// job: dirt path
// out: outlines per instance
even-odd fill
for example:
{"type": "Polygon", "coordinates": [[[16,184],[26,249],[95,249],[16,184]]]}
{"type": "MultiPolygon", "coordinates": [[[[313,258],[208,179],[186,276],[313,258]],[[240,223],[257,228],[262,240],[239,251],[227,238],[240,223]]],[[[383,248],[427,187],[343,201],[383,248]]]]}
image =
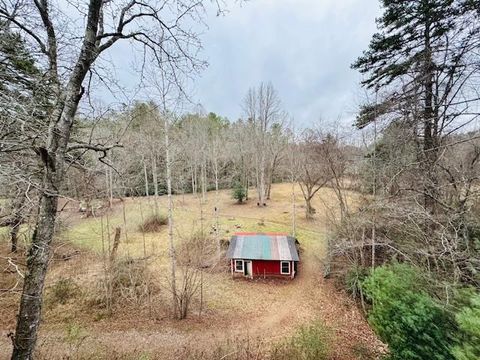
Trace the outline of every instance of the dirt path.
{"type": "MultiPolygon", "coordinates": [[[[274,282],[270,281],[227,280],[235,283],[232,296],[242,297],[242,306],[234,311],[221,312],[208,312],[200,318],[196,316],[181,322],[173,322],[165,318],[156,320],[132,317],[124,314],[106,321],[84,324],[77,338],[69,338],[66,334],[65,327],[53,323],[44,327],[39,342],[42,358],[60,359],[67,355],[74,358],[78,356],[91,356],[92,348],[103,358],[112,358],[128,354],[133,358],[138,358],[145,354],[157,354],[150,358],[159,359],[174,359],[182,355],[185,348],[209,349],[231,339],[243,339],[260,340],[267,343],[279,341],[290,334],[297,328],[314,320],[321,320],[332,333],[332,359],[357,359],[351,349],[357,347],[372,348],[381,345],[353,303],[320,276],[321,264],[313,255],[302,256],[302,263],[298,277],[293,281],[274,282]]],[[[0,349],[8,349],[10,344],[3,331],[0,343],[0,349]]],[[[0,352],[0,359],[8,359],[8,353],[0,352]]]]}

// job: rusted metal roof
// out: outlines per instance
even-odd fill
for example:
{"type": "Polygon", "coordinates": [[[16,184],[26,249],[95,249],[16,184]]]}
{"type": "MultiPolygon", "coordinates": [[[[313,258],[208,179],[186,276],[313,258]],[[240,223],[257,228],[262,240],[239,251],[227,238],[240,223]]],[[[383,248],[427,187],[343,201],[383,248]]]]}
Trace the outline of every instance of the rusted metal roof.
{"type": "Polygon", "coordinates": [[[226,256],[230,259],[272,260],[299,261],[299,259],[294,238],[285,234],[279,233],[237,233],[232,236],[226,256]]]}

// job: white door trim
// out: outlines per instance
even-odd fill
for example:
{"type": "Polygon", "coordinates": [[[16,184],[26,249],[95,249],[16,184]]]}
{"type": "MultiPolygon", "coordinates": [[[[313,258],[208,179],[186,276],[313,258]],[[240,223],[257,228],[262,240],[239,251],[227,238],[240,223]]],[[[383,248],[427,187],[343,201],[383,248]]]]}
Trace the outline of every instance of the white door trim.
{"type": "Polygon", "coordinates": [[[253,278],[253,265],[251,260],[244,260],[244,267],[247,271],[248,275],[245,276],[252,278],[253,278]]]}

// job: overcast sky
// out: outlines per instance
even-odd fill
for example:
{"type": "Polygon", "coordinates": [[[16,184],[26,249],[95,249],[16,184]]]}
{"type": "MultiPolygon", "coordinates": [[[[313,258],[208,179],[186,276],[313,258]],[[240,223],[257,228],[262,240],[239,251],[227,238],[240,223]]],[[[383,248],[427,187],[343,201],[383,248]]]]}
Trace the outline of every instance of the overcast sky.
{"type": "Polygon", "coordinates": [[[228,15],[209,19],[209,29],[204,36],[204,54],[209,62],[209,67],[195,83],[195,98],[209,111],[213,111],[234,120],[242,115],[241,101],[249,87],[257,85],[262,81],[271,81],[279,94],[285,109],[295,118],[296,122],[305,126],[321,117],[328,121],[340,120],[345,123],[351,121],[362,92],[359,86],[360,75],[349,66],[367,46],[375,29],[375,18],[380,15],[379,0],[252,0],[241,6],[230,6],[228,15]]]}
{"type": "MultiPolygon", "coordinates": [[[[243,115],[241,103],[249,87],[256,86],[261,82],[271,82],[277,90],[282,101],[284,109],[294,118],[299,127],[307,126],[320,118],[328,122],[341,121],[343,125],[351,124],[363,93],[359,86],[360,76],[358,72],[350,69],[350,65],[367,47],[372,35],[376,29],[375,18],[380,15],[379,0],[250,0],[239,5],[229,0],[228,14],[216,17],[213,11],[206,19],[209,29],[202,34],[203,50],[200,57],[209,61],[209,66],[193,83],[191,98],[195,103],[203,104],[204,109],[235,120],[243,115]]],[[[116,78],[131,90],[138,81],[138,74],[133,70],[132,63],[139,63],[125,42],[113,48],[108,56],[115,65],[113,71],[116,78]]],[[[113,101],[104,90],[102,98],[113,101]]],[[[141,93],[129,97],[143,98],[141,93]]]]}

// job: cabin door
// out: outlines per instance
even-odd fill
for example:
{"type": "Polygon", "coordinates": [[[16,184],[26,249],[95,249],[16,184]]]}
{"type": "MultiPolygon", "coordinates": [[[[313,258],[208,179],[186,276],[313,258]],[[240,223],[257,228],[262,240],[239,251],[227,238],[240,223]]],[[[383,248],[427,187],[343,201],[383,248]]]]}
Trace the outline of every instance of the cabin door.
{"type": "Polygon", "coordinates": [[[252,262],[250,261],[244,261],[244,276],[252,277],[252,262]]]}

